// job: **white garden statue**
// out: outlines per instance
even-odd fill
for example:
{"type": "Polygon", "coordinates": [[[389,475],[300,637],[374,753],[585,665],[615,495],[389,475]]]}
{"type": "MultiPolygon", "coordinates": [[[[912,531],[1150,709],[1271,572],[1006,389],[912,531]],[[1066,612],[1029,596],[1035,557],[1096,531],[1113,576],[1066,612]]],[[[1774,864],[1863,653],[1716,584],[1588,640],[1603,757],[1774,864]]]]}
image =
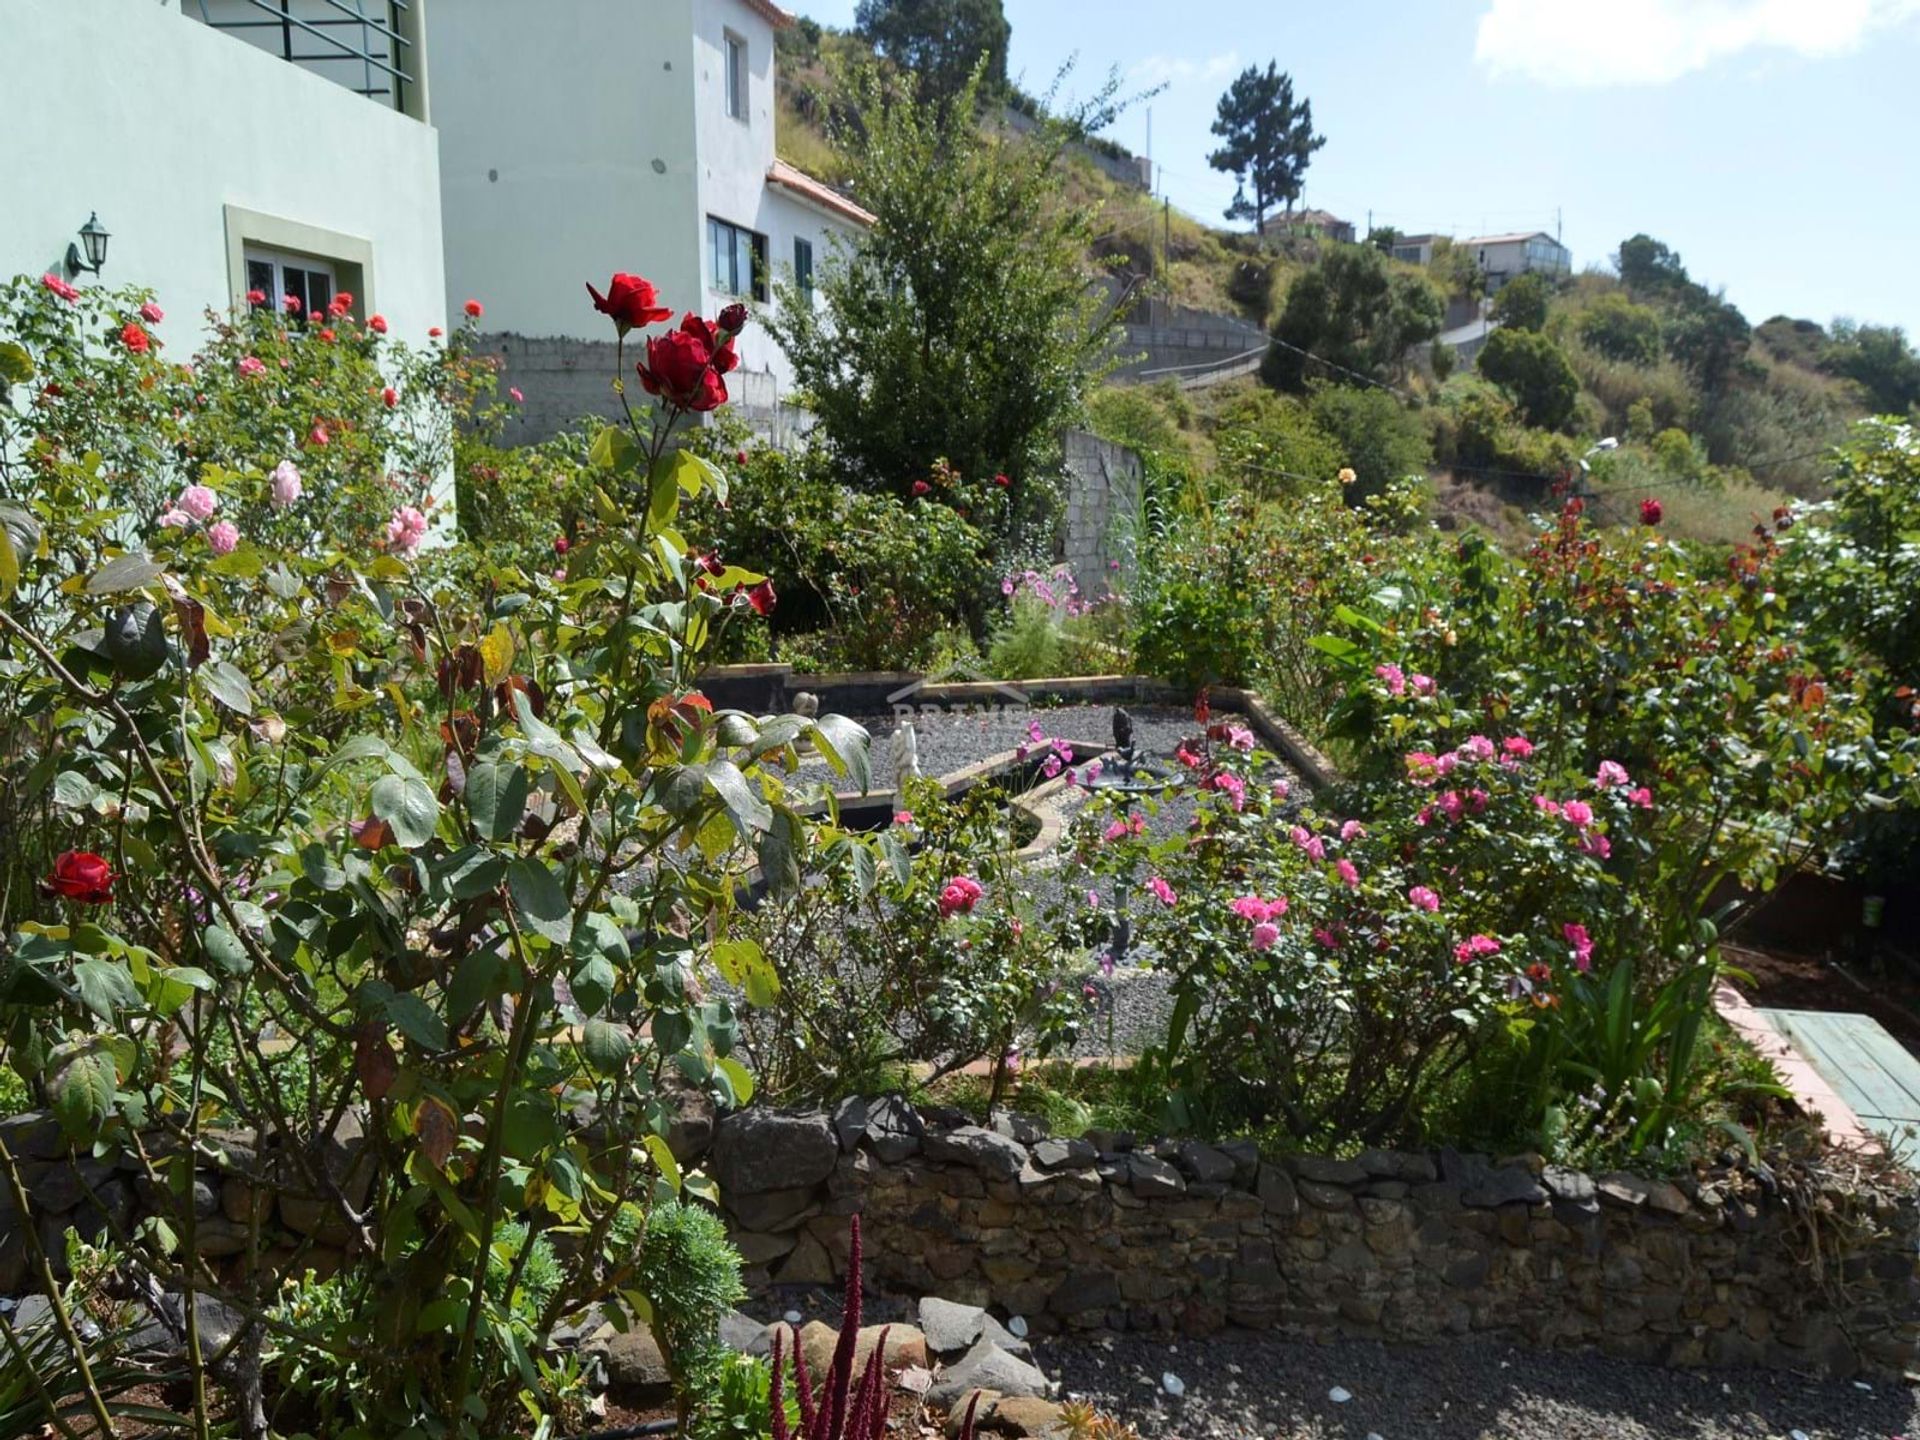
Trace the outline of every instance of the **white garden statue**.
{"type": "Polygon", "coordinates": [[[895,810],[906,810],[906,784],[909,779],[920,777],[916,732],[912,720],[903,720],[893,734],[890,743],[896,781],[895,810]]]}

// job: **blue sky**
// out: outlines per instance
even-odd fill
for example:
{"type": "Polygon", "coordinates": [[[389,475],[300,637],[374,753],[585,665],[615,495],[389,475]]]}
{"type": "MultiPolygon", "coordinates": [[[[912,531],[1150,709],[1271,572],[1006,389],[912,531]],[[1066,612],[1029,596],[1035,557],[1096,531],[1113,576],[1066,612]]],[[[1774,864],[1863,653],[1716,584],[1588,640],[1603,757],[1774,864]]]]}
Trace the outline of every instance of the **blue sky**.
{"type": "MultiPolygon", "coordinates": [[[[1206,165],[1214,103],[1235,72],[1273,59],[1292,74],[1328,140],[1308,174],[1306,201],[1356,221],[1461,234],[1561,226],[1578,268],[1606,260],[1622,239],[1643,229],[1678,249],[1694,278],[1722,287],[1755,323],[1781,311],[1827,322],[1837,315],[1920,328],[1920,0],[1391,0],[1366,6],[1228,0],[1195,5],[1174,0],[1005,0],[1012,33],[1011,68],[1028,90],[1043,92],[1066,57],[1079,55],[1070,89],[1084,94],[1113,66],[1133,89],[1164,81],[1168,88],[1152,102],[1153,156],[1174,205],[1217,224],[1234,182],[1206,165]]],[[[855,0],[789,0],[823,24],[850,25],[855,0]]],[[[1146,150],[1146,106],[1126,114],[1109,133],[1136,151],[1146,150]]]]}

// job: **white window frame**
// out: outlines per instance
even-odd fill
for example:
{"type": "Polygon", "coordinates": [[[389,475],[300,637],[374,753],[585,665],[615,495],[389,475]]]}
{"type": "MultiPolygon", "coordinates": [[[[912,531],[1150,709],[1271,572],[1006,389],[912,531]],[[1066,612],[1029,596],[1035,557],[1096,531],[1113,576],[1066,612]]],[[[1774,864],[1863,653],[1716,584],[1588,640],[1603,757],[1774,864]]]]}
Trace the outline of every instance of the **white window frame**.
{"type": "Polygon", "coordinates": [[[749,122],[749,73],[747,40],[729,29],[723,32],[723,65],[726,111],[728,116],[744,124],[749,122]]]}
{"type": "MultiPolygon", "coordinates": [[[[284,309],[284,297],[293,291],[293,284],[288,278],[288,271],[299,271],[302,277],[299,287],[303,297],[310,296],[311,288],[307,277],[320,276],[327,280],[328,302],[342,291],[338,268],[331,259],[278,250],[262,246],[246,245],[242,256],[247,267],[248,289],[263,288],[267,295],[266,305],[276,310],[284,309]],[[256,265],[271,267],[271,283],[263,287],[254,285],[252,268],[256,265]]],[[[314,309],[327,313],[328,304],[312,305],[309,301],[301,319],[314,309]]]]}
{"type": "Polygon", "coordinates": [[[796,286],[807,303],[812,304],[815,294],[815,247],[810,237],[796,236],[794,240],[794,266],[796,286]]]}
{"type": "Polygon", "coordinates": [[[709,289],[718,294],[766,303],[770,297],[767,269],[769,255],[767,235],[714,215],[708,214],[709,289]],[[720,239],[726,237],[727,273],[722,273],[720,239]],[[740,273],[743,249],[745,264],[745,286],[736,285],[735,278],[740,273]]]}

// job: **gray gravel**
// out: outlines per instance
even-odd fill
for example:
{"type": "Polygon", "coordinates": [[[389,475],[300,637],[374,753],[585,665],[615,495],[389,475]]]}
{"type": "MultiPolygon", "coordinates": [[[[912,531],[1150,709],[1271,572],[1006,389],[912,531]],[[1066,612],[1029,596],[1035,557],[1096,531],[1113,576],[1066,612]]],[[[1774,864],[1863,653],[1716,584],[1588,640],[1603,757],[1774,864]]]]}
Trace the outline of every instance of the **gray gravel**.
{"type": "Polygon", "coordinates": [[[1355,1342],[1321,1346],[1248,1335],[1170,1341],[1133,1336],[1043,1341],[1037,1347],[1037,1362],[1072,1395],[1087,1398],[1137,1427],[1143,1436],[1193,1440],[1257,1436],[1267,1440],[1495,1440],[1788,1440],[1797,1432],[1811,1440],[1859,1440],[1920,1435],[1920,1404],[1912,1387],[1882,1382],[1864,1389],[1849,1381],[1816,1381],[1774,1372],[1669,1370],[1610,1359],[1593,1352],[1538,1352],[1486,1340],[1432,1347],[1394,1347],[1355,1342]],[[1164,1374],[1178,1376],[1185,1394],[1176,1400],[1161,1387],[1164,1374]],[[1336,1386],[1352,1396],[1342,1404],[1328,1398],[1336,1386]]]}

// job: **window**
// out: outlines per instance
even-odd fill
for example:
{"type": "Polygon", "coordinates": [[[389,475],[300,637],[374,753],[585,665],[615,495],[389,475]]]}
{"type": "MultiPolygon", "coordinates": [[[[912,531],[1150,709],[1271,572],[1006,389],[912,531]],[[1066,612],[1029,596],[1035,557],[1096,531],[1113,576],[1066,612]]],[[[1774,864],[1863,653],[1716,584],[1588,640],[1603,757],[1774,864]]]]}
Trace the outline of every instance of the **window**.
{"type": "Polygon", "coordinates": [[[794,242],[794,269],[795,283],[803,297],[811,304],[814,293],[814,259],[812,242],[803,238],[796,238],[794,242]]]}
{"type": "Polygon", "coordinates": [[[768,298],[767,277],[767,240],[765,236],[711,216],[709,220],[709,254],[710,284],[715,291],[765,302],[768,298]]]}
{"type": "Polygon", "coordinates": [[[265,294],[264,306],[280,308],[289,296],[298,301],[298,314],[303,318],[316,311],[325,314],[338,288],[334,264],[328,260],[247,247],[245,261],[248,289],[265,294]]]}
{"type": "Polygon", "coordinates": [[[745,123],[748,119],[748,73],[746,41],[731,32],[725,32],[724,37],[726,114],[745,123]]]}
{"type": "Polygon", "coordinates": [[[1396,245],[1393,249],[1393,258],[1400,261],[1420,263],[1422,258],[1422,251],[1419,245],[1396,245]]]}

